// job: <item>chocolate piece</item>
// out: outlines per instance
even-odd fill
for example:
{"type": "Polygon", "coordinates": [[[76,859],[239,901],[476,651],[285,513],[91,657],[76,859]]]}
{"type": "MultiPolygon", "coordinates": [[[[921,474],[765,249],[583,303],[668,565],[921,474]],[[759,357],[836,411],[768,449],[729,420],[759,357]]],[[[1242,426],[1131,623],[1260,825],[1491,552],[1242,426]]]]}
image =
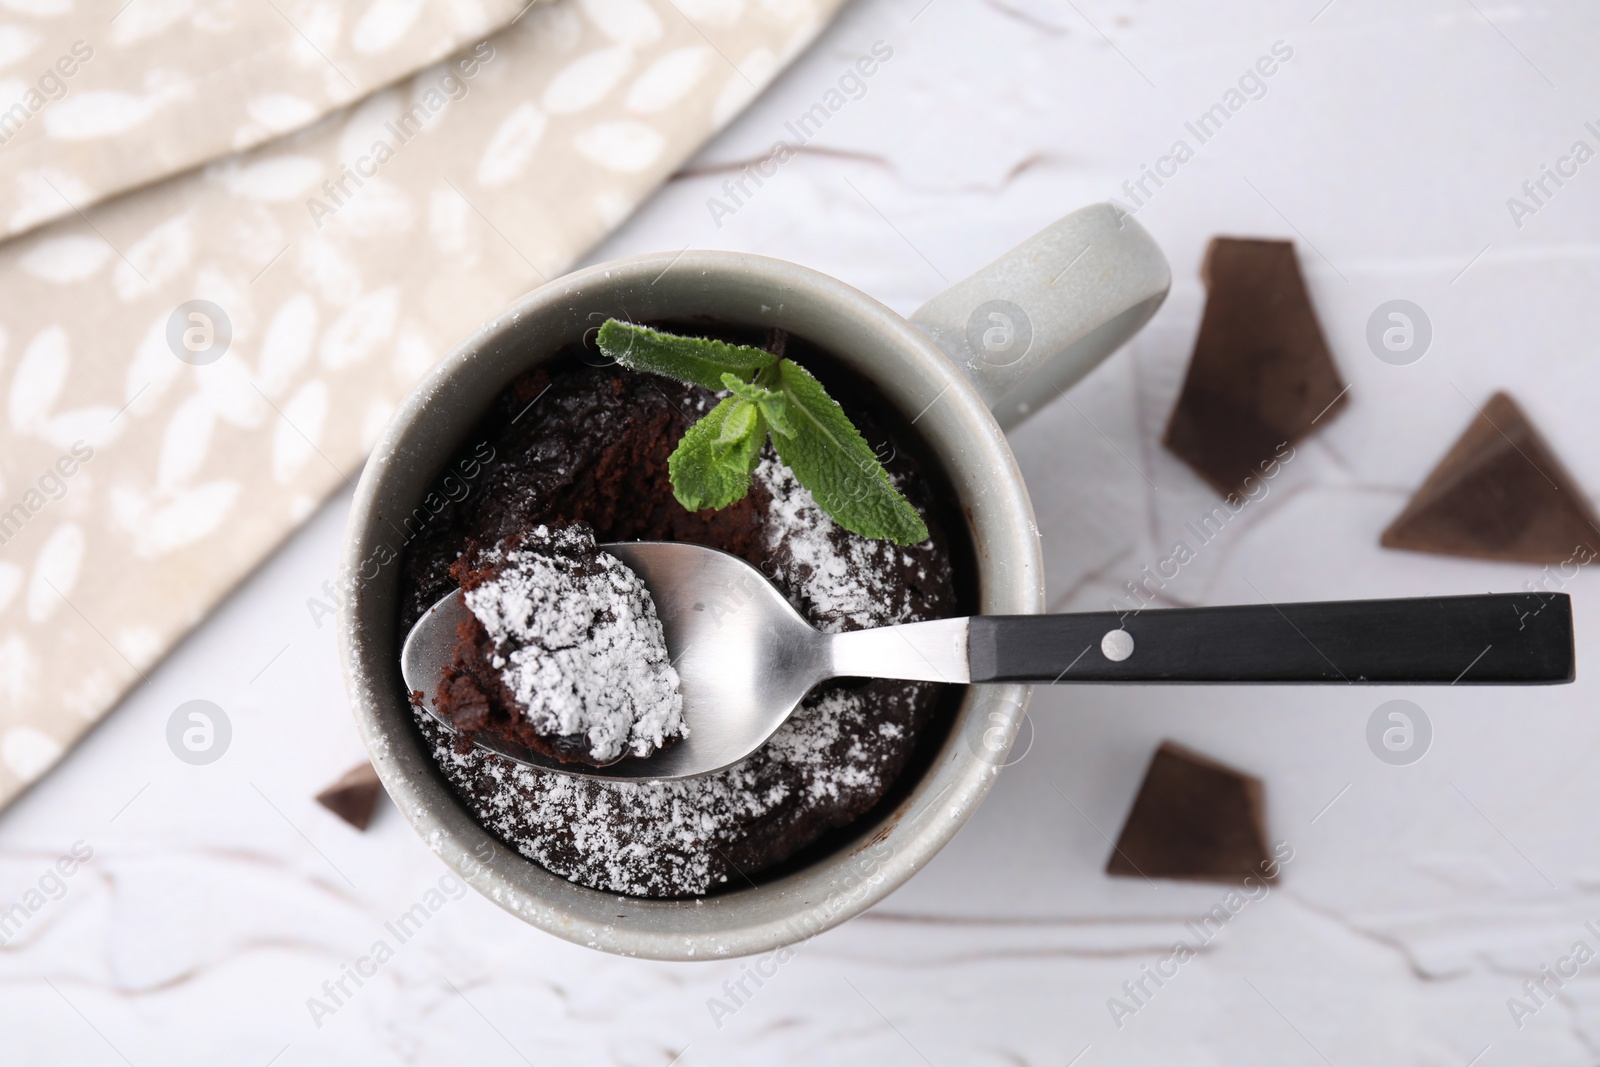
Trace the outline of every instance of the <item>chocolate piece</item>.
{"type": "Polygon", "coordinates": [[[1163,443],[1224,495],[1243,489],[1246,477],[1258,476],[1282,445],[1295,442],[1335,415],[1346,402],[1345,390],[1306,291],[1292,242],[1216,237],[1209,247],[1200,273],[1209,293],[1183,389],[1166,428],[1163,443]]]}
{"type": "Polygon", "coordinates": [[[374,811],[377,798],[382,790],[380,781],[372,765],[364,762],[350,770],[337,781],[316,796],[316,800],[326,808],[359,830],[365,830],[369,824],[374,811]]]}
{"type": "Polygon", "coordinates": [[[1559,564],[1580,557],[1586,563],[1600,545],[1600,525],[1586,497],[1514,400],[1505,393],[1495,393],[1380,538],[1385,547],[1493,560],[1559,564]]]}
{"type": "Polygon", "coordinates": [[[1275,879],[1277,866],[1270,864],[1262,810],[1262,782],[1167,740],[1163,742],[1153,757],[1105,870],[1110,875],[1239,883],[1250,874],[1269,882],[1275,879]]]}

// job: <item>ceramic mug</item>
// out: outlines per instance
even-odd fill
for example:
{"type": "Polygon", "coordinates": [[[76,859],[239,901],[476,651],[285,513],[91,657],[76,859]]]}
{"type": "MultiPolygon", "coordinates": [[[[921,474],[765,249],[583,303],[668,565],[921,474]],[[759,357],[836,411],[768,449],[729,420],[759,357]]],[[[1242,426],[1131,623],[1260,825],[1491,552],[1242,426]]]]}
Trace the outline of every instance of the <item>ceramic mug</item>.
{"type": "Polygon", "coordinates": [[[1044,582],[1040,541],[1027,491],[1002,431],[1062,393],[1138,330],[1167,295],[1171,272],[1158,246],[1132,218],[1103,203],[1074,212],[924,305],[909,321],[841,281],[787,262],[726,251],[637,256],[580,270],[530,293],[452,352],[403,403],[363,471],[349,519],[342,568],[348,587],[338,629],[353,710],[383,785],[426,842],[469,883],[518,918],[571,941],[618,954],[680,960],[744,956],[804,940],[876,904],[924,865],[962,826],[995,781],[1025,712],[1031,688],[1014,684],[968,686],[943,746],[903,802],[876,823],[852,825],[853,842],[800,870],[754,886],[687,901],[632,898],[579,886],[525,858],[488,835],[450,791],[414,724],[400,667],[398,524],[420,506],[442,469],[496,395],[514,378],[611,316],[641,321],[709,319],[740,325],[783,329],[816,344],[876,387],[922,437],[928,454],[938,459],[968,521],[977,572],[978,610],[984,614],[1033,614],[1044,610],[1044,582]]]}

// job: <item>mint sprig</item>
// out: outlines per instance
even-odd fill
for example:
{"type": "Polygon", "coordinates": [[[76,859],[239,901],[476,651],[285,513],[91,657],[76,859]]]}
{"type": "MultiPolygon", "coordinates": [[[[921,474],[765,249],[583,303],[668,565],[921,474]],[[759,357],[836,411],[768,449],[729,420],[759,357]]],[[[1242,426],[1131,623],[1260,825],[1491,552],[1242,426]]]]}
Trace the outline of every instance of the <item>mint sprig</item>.
{"type": "Polygon", "coordinates": [[[896,487],[873,451],[844,411],[813,375],[791,360],[758,348],[666,333],[612,319],[600,328],[597,341],[602,353],[628,368],[673,378],[729,394],[686,432],[667,463],[675,497],[689,511],[723,508],[745,497],[764,444],[770,438],[779,457],[838,525],[866,537],[916,545],[930,536],[922,519],[896,487]]]}
{"type": "Polygon", "coordinates": [[[597,343],[604,354],[631,369],[662,375],[714,390],[724,390],[723,375],[731,372],[741,381],[749,381],[755,372],[773,365],[780,358],[759,348],[671,334],[610,319],[599,329],[597,343]]]}
{"type": "Polygon", "coordinates": [[[751,474],[758,462],[766,431],[758,407],[736,397],[723,400],[687,431],[667,461],[675,497],[687,510],[720,509],[742,499],[749,489],[751,474]]]}

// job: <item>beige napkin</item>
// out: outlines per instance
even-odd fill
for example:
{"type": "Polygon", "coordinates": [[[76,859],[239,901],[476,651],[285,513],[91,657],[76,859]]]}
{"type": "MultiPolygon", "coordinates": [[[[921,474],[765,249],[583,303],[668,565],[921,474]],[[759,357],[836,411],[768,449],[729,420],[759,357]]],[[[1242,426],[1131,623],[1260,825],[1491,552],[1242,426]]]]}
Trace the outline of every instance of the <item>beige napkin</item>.
{"type": "MultiPolygon", "coordinates": [[[[556,276],[621,220],[813,37],[843,0],[562,0],[530,9],[506,29],[288,137],[114,199],[0,245],[6,299],[0,324],[0,803],[10,799],[48,767],[332,490],[349,481],[399,400],[442,353],[517,295],[556,276]]],[[[224,116],[254,89],[238,86],[235,102],[213,105],[224,116]]],[[[142,164],[157,171],[176,158],[151,154],[142,164]]],[[[90,187],[112,188],[117,175],[100,175],[90,187]]],[[[377,0],[371,9],[412,6],[377,0]]]]}
{"type": "Polygon", "coordinates": [[[528,0],[249,0],[108,0],[80,9],[68,0],[7,0],[0,33],[0,236],[16,234],[115,194],[302,127],[500,28],[520,14],[528,0]]]}

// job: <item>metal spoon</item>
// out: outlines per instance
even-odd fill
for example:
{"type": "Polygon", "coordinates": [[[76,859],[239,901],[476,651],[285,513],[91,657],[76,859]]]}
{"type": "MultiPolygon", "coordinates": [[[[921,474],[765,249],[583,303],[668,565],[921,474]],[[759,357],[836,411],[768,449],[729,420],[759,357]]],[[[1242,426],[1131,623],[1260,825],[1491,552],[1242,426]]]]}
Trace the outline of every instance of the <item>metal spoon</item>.
{"type": "MultiPolygon", "coordinates": [[[[561,762],[487,734],[476,735],[475,744],[528,765],[578,776],[608,779],[681,779],[715,772],[752,755],[784,723],[812,687],[832,677],[849,676],[951,682],[1510,684],[1565,683],[1575,678],[1570,598],[1564,594],[1527,593],[1152,610],[1126,616],[1115,612],[955,618],[828,635],[812,628],[755,567],[725,552],[686,543],[638,542],[600,545],[641,576],[652,596],[680,682],[689,736],[648,757],[623,759],[604,768],[561,762]]],[[[412,628],[401,651],[401,669],[409,690],[422,690],[427,710],[448,727],[434,706],[436,687],[453,654],[458,623],[468,616],[458,591],[438,601],[412,628]]]]}

